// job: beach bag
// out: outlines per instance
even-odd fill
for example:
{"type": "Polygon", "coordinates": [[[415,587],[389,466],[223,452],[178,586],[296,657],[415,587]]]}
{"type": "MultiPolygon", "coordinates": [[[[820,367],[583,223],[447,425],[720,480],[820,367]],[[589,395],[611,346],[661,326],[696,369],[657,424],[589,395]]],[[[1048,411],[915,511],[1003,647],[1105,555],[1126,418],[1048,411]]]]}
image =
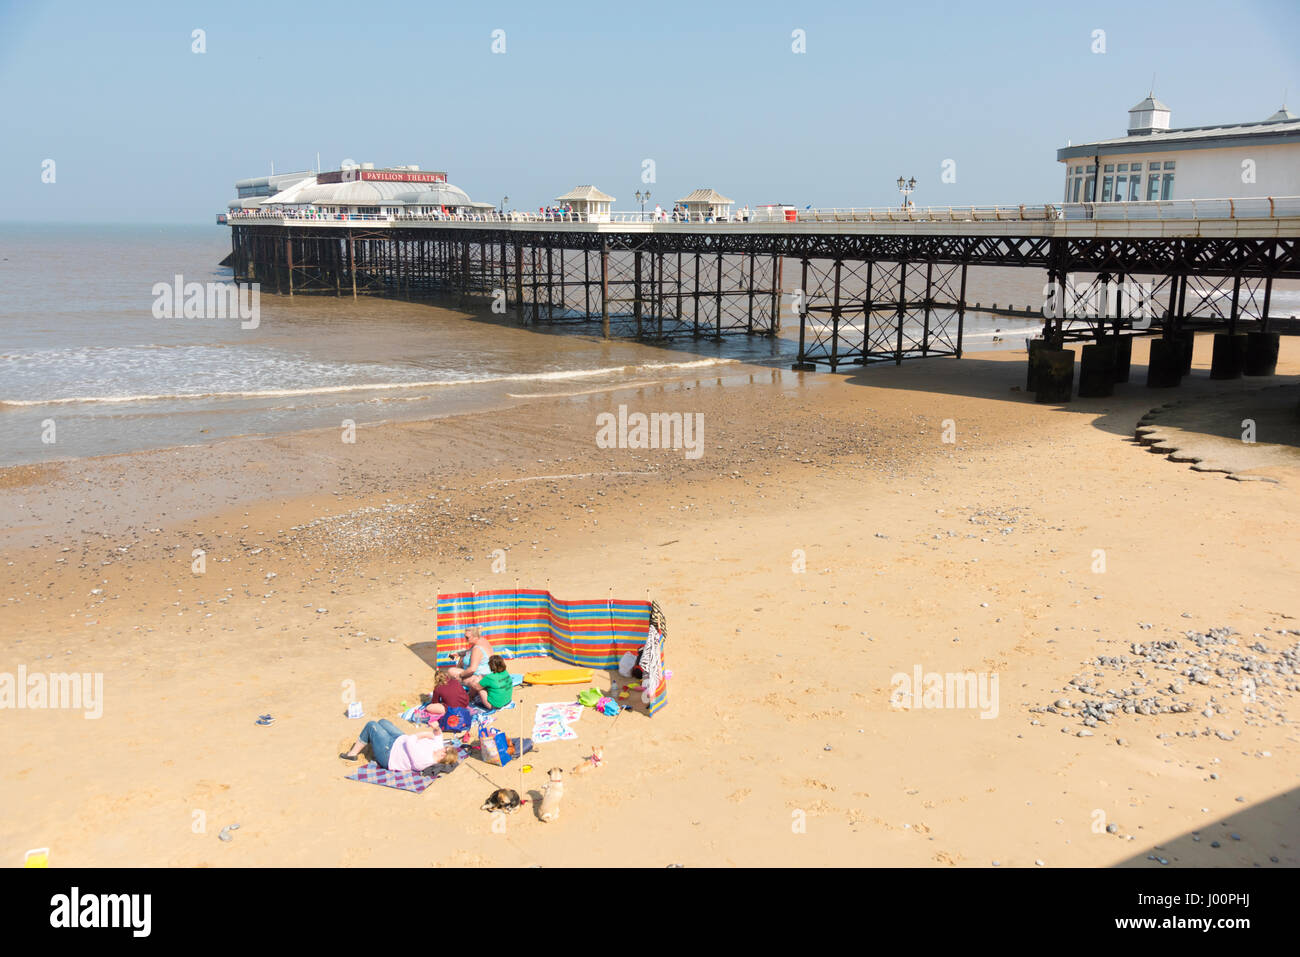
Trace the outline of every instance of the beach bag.
{"type": "Polygon", "coordinates": [[[481,726],[479,741],[481,759],[486,763],[497,766],[505,766],[514,756],[512,747],[505,733],[489,725],[481,726]]]}
{"type": "Polygon", "coordinates": [[[586,707],[595,707],[602,695],[596,688],[590,688],[580,692],[577,696],[577,701],[586,707]]]}
{"type": "Polygon", "coordinates": [[[449,708],[439,717],[438,724],[442,730],[454,733],[459,733],[469,730],[472,722],[472,715],[468,708],[460,707],[449,708]]]}

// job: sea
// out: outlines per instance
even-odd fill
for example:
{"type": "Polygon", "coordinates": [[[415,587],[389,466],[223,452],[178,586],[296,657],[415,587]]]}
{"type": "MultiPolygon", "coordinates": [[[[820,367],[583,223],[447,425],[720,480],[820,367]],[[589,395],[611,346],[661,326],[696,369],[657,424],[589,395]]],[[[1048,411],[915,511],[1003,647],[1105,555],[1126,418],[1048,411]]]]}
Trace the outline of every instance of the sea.
{"type": "MultiPolygon", "coordinates": [[[[593,327],[521,327],[511,319],[444,306],[371,297],[261,294],[256,328],[236,315],[225,318],[188,318],[159,308],[159,284],[229,282],[232,272],[219,264],[231,249],[228,228],[217,225],[96,225],[0,223],[0,467],[215,442],[237,436],[266,435],[389,421],[426,419],[631,383],[684,378],[718,378],[752,363],[787,370],[798,349],[798,322],[787,294],[783,335],[655,343],[602,339],[593,327]]],[[[1023,269],[972,269],[968,278],[967,302],[1014,304],[1023,308],[1042,301],[1043,275],[1023,269]]],[[[1042,322],[967,311],[964,349],[1021,348],[1042,322]]],[[[799,270],[787,262],[784,286],[791,292],[799,270]]]]}

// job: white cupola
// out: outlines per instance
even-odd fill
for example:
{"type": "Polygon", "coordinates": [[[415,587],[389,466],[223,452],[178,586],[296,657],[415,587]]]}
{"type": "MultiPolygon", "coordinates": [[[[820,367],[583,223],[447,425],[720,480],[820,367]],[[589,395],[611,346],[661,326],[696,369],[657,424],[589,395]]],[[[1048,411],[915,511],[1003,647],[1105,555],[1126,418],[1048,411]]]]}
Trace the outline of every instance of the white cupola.
{"type": "Polygon", "coordinates": [[[1142,101],[1129,110],[1130,118],[1128,130],[1128,135],[1145,135],[1169,129],[1170,115],[1170,109],[1160,101],[1154,98],[1153,91],[1142,101]]]}

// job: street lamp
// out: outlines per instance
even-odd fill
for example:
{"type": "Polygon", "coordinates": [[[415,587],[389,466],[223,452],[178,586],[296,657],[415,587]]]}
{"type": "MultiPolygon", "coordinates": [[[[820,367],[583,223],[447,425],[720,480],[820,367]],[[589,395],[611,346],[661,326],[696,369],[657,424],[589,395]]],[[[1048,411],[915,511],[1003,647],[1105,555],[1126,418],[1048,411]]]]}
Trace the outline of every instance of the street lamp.
{"type": "Polygon", "coordinates": [[[634,194],[641,207],[641,218],[644,219],[645,207],[646,202],[650,199],[651,195],[650,191],[648,190],[643,193],[638,190],[634,194]]]}
{"type": "Polygon", "coordinates": [[[897,181],[896,186],[903,195],[902,208],[906,208],[909,202],[908,198],[910,193],[914,191],[916,187],[916,181],[914,177],[907,180],[900,176],[897,181]]]}

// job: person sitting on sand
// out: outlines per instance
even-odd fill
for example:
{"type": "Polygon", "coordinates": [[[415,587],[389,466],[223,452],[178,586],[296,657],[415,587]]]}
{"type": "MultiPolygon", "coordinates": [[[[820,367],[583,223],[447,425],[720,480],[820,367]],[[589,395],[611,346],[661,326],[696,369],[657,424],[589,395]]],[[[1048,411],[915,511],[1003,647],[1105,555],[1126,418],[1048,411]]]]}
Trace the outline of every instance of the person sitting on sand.
{"type": "Polygon", "coordinates": [[[433,690],[425,707],[432,720],[437,721],[443,717],[450,708],[469,708],[469,696],[463,684],[446,670],[438,669],[435,673],[433,690]]]}
{"type": "Polygon", "coordinates": [[[404,734],[386,718],[379,721],[369,721],[363,728],[357,741],[349,751],[339,754],[342,759],[355,762],[359,752],[369,744],[375,762],[391,771],[421,771],[438,763],[456,763],[456,751],[446,749],[441,731],[428,731],[415,734],[404,734]]]}
{"type": "Polygon", "coordinates": [[[478,697],[483,706],[491,711],[509,704],[512,698],[513,680],[506,668],[504,659],[498,655],[493,655],[489,660],[489,672],[480,679],[480,687],[478,697]]]}
{"type": "Polygon", "coordinates": [[[480,629],[476,627],[468,629],[465,633],[469,646],[460,658],[460,666],[448,668],[448,674],[452,677],[460,680],[473,695],[480,691],[480,679],[489,672],[489,659],[494,653],[494,649],[488,640],[482,636],[480,629]]]}

